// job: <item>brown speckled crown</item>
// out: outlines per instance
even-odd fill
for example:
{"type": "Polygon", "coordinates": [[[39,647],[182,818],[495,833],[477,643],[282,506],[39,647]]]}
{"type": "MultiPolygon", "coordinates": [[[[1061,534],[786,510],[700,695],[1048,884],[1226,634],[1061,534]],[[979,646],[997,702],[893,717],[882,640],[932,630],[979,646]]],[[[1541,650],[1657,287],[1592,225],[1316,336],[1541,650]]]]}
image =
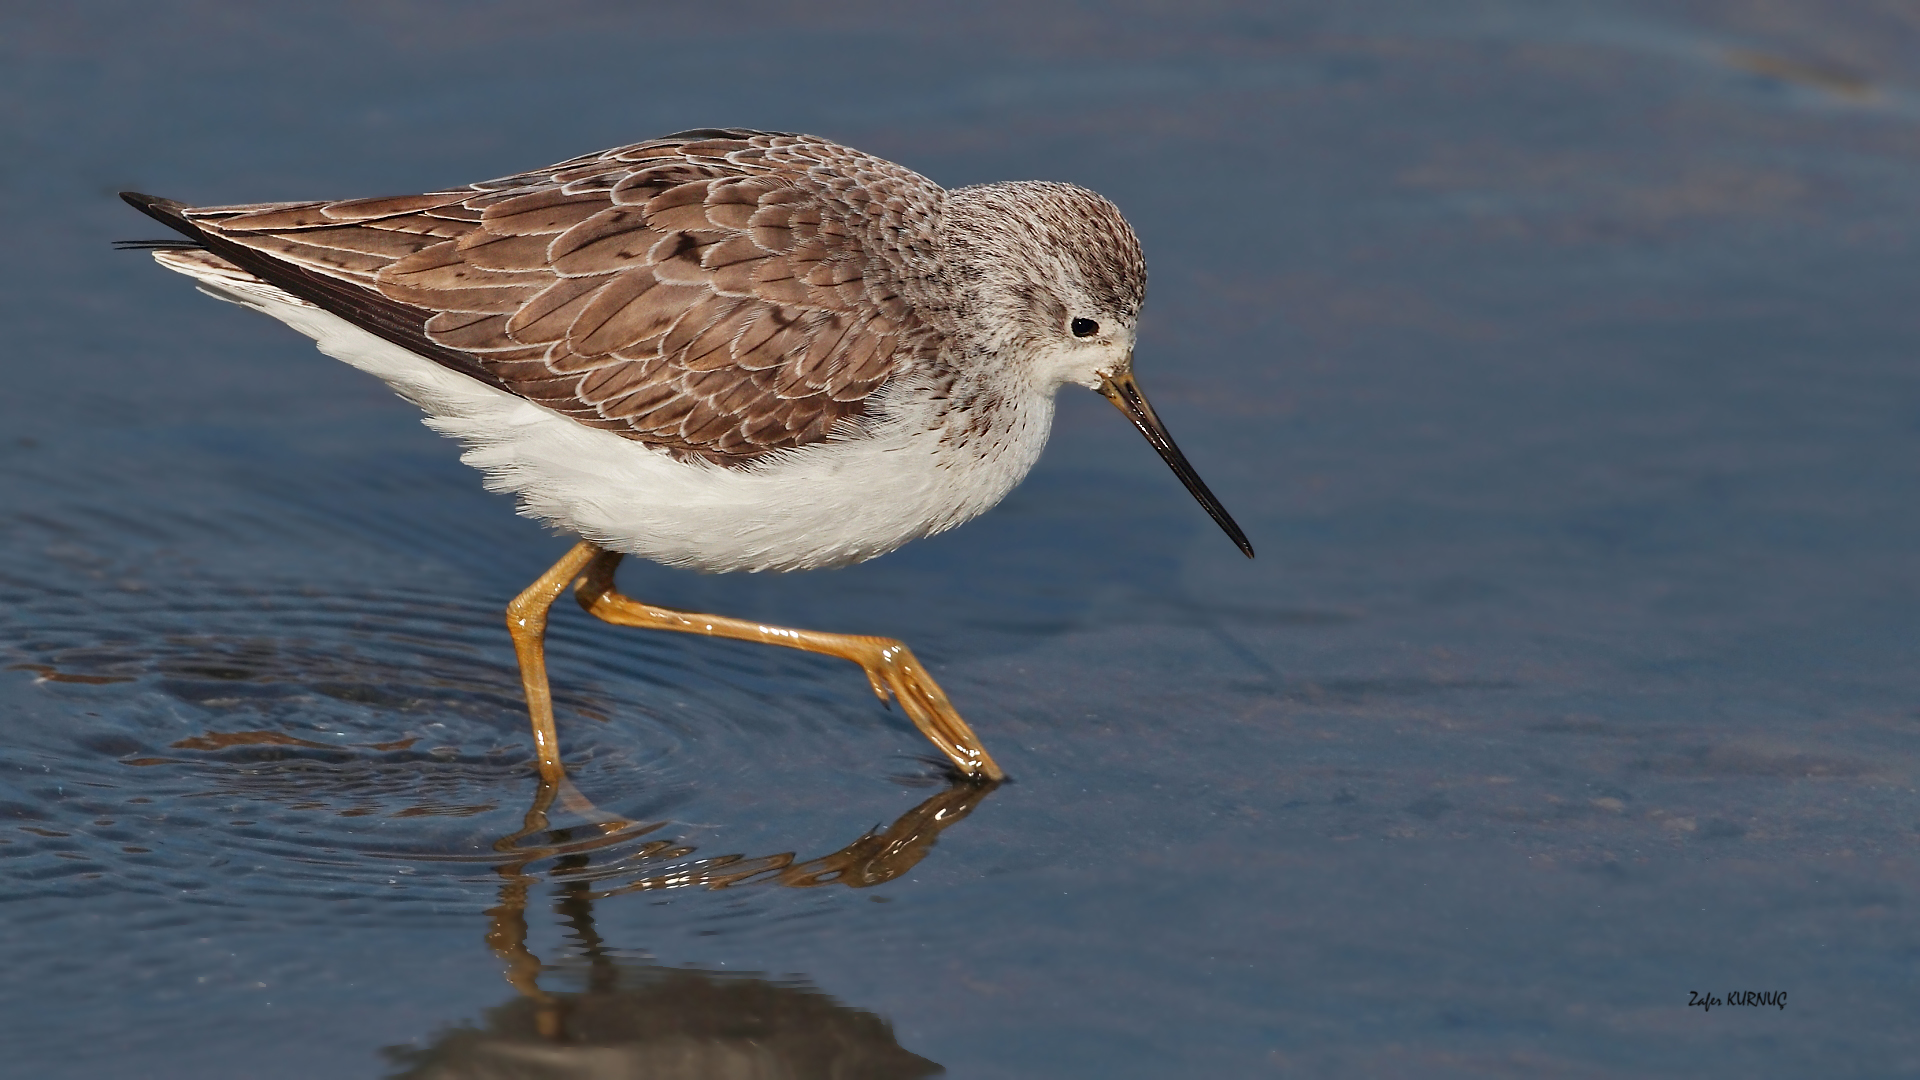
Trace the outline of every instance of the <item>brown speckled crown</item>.
{"type": "MultiPolygon", "coordinates": [[[[1095,192],[1062,182],[1018,181],[967,187],[948,193],[948,227],[942,231],[946,272],[978,282],[976,300],[988,305],[1014,303],[1019,310],[995,313],[1026,323],[1031,334],[1043,337],[1058,335],[1071,315],[1059,306],[1068,294],[1083,293],[1093,306],[1085,315],[1112,314],[1131,324],[1137,317],[1145,299],[1146,267],[1139,240],[1116,206],[1095,192]]],[[[979,313],[967,312],[962,321],[980,318],[979,313]]]]}

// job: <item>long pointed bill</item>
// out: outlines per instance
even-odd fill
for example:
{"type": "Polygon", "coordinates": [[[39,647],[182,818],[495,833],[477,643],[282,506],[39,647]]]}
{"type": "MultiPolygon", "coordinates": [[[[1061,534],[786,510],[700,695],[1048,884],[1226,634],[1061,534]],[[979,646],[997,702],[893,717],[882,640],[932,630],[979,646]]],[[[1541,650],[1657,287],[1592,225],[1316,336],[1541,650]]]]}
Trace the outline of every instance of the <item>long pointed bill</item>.
{"type": "Polygon", "coordinates": [[[1254,557],[1253,549],[1242,531],[1200,478],[1175,444],[1141,391],[1130,370],[1123,370],[1113,375],[1102,377],[1100,392],[1127,416],[1171,468],[1187,489],[1243,553],[1250,558],[1254,557]]]}

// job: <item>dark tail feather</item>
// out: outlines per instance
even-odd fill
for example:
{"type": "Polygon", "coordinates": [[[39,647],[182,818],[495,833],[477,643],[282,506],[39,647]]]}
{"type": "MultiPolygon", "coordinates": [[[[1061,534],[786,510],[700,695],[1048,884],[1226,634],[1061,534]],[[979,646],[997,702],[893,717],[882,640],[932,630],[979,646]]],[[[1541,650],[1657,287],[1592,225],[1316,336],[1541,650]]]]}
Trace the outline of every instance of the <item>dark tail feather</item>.
{"type": "Polygon", "coordinates": [[[122,251],[192,250],[205,250],[204,244],[182,239],[146,239],[144,240],[121,240],[112,242],[112,249],[122,251]]]}
{"type": "Polygon", "coordinates": [[[120,197],[135,208],[184,235],[186,240],[143,240],[114,242],[116,250],[180,250],[204,248],[201,231],[188,221],[183,212],[187,205],[177,201],[155,197],[136,192],[121,192],[120,197]]]}
{"type": "Polygon", "coordinates": [[[136,209],[195,241],[184,247],[202,247],[263,280],[417,354],[501,390],[514,393],[510,386],[469,354],[438,344],[427,337],[423,328],[433,312],[386,298],[382,295],[275,258],[231,240],[217,232],[201,228],[186,216],[187,204],[134,192],[121,192],[121,198],[136,209]]]}

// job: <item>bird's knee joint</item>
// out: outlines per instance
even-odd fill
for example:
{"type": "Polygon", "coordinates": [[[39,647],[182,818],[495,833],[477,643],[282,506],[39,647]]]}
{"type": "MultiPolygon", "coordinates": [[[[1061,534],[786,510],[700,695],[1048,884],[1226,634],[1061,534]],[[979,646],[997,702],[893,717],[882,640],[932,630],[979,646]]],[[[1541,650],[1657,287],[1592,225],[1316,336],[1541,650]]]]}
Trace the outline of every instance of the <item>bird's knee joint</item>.
{"type": "Polygon", "coordinates": [[[575,598],[580,607],[588,613],[598,616],[602,605],[613,595],[609,590],[602,588],[592,588],[592,582],[583,580],[574,591],[575,598]]]}

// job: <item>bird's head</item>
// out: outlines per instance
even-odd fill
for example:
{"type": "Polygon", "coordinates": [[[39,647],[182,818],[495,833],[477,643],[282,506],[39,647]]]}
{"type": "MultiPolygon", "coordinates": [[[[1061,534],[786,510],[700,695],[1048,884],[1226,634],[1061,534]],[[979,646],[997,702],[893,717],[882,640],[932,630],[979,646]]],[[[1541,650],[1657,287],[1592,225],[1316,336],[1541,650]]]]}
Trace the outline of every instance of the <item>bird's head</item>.
{"type": "Polygon", "coordinates": [[[1097,193],[1071,185],[1045,182],[1010,182],[962,188],[949,193],[941,230],[943,264],[955,283],[954,322],[964,351],[994,358],[1007,367],[1006,375],[1046,395],[1071,382],[1100,392],[1132,421],[1206,510],[1248,558],[1254,553],[1242,532],[1174,444],[1134,379],[1132,367],[1138,317],[1145,297],[1146,267],[1139,241],[1118,208],[1097,193]]]}
{"type": "Polygon", "coordinates": [[[1128,370],[1146,284],[1146,266],[1138,240],[1116,206],[1098,194],[1069,184],[1013,181],[960,189],[949,194],[942,232],[946,268],[958,283],[958,325],[970,352],[998,357],[1038,391],[1050,393],[1069,383],[1098,389],[1103,378],[1128,370]]]}

